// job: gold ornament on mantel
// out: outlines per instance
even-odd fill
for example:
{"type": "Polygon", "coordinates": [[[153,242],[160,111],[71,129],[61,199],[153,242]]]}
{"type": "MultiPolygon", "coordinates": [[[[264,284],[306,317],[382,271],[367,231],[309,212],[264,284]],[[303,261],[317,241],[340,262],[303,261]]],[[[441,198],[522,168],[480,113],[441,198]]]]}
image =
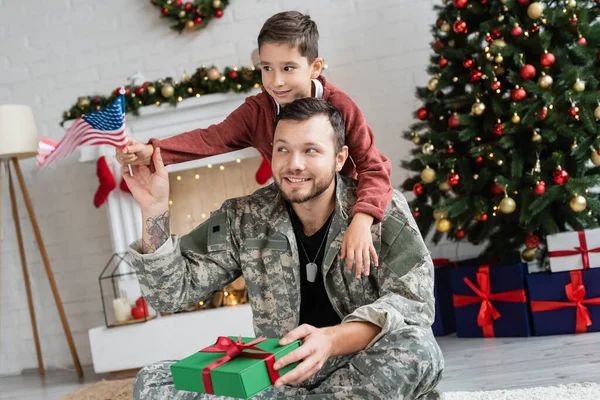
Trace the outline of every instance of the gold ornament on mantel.
{"type": "Polygon", "coordinates": [[[221,77],[221,75],[219,71],[215,68],[211,68],[207,73],[208,80],[209,79],[215,81],[220,79],[221,77]]]}
{"type": "Polygon", "coordinates": [[[89,105],[90,103],[90,101],[88,97],[83,96],[78,98],[77,105],[78,107],[83,108],[89,105]]]}
{"type": "Polygon", "coordinates": [[[168,84],[165,84],[161,89],[161,93],[163,97],[168,98],[172,97],[174,94],[174,89],[172,85],[168,84]]]}
{"type": "Polygon", "coordinates": [[[449,231],[451,229],[452,225],[450,220],[446,219],[441,219],[437,221],[436,225],[436,229],[440,232],[444,233],[449,231]]]}
{"type": "Polygon", "coordinates": [[[585,210],[587,206],[587,201],[585,197],[580,195],[576,195],[571,198],[570,203],[570,208],[575,212],[580,212],[585,210]]]}
{"type": "Polygon", "coordinates": [[[434,182],[436,177],[436,171],[428,166],[421,172],[421,177],[422,181],[426,183],[430,183],[434,182]]]}

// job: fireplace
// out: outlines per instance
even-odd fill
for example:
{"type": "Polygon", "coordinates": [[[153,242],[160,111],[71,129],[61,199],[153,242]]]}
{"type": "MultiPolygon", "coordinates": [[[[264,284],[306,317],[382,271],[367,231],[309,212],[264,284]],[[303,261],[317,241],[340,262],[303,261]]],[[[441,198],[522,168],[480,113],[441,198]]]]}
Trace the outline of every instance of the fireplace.
{"type": "MultiPolygon", "coordinates": [[[[102,326],[91,329],[89,335],[94,368],[97,373],[112,372],[137,368],[165,359],[180,359],[205,346],[212,344],[218,335],[236,335],[253,336],[252,323],[252,314],[249,304],[243,304],[244,285],[242,279],[214,297],[190,309],[197,309],[221,305],[221,307],[195,312],[179,313],[175,315],[160,314],[153,320],[143,323],[111,328],[102,326]]],[[[171,231],[179,235],[185,234],[208,218],[211,212],[219,208],[223,200],[251,193],[259,187],[254,178],[254,174],[262,158],[257,150],[249,148],[242,150],[191,162],[168,166],[170,185],[171,231]]],[[[230,94],[215,94],[184,100],[176,108],[169,105],[141,108],[139,117],[128,116],[127,123],[128,135],[144,143],[151,138],[164,138],[182,132],[220,122],[244,101],[246,95],[230,94]]],[[[140,208],[131,195],[119,190],[114,190],[105,203],[111,236],[113,253],[125,253],[130,243],[141,237],[142,224],[140,208]]],[[[81,148],[80,162],[94,162],[105,155],[115,177],[120,177],[120,167],[114,156],[114,148],[102,146],[81,148]]],[[[133,302],[140,296],[139,285],[134,275],[119,280],[119,294],[133,302]]],[[[122,273],[129,272],[127,263],[122,263],[122,273]]],[[[247,95],[256,94],[257,89],[247,95]]]]}

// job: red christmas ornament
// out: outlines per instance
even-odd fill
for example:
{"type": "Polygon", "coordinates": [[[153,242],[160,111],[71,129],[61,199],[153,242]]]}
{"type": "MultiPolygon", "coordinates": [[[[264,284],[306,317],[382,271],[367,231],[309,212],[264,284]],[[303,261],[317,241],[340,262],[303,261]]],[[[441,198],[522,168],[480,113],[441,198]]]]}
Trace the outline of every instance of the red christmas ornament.
{"type": "Polygon", "coordinates": [[[516,88],[511,91],[511,99],[515,102],[521,101],[521,100],[525,99],[526,95],[527,95],[526,91],[522,88],[516,88]]]}
{"type": "MultiPolygon", "coordinates": [[[[114,95],[117,96],[121,95],[120,90],[121,92],[121,88],[118,88],[114,90],[114,95]]],[[[125,95],[129,95],[130,94],[130,90],[129,87],[125,87],[124,89],[125,95]]]]}
{"type": "Polygon", "coordinates": [[[453,0],[453,2],[452,2],[455,8],[459,9],[463,9],[464,8],[468,5],[468,0],[453,0]]]}
{"type": "Polygon", "coordinates": [[[477,82],[477,81],[481,80],[482,76],[483,75],[481,71],[476,70],[472,70],[470,73],[470,81],[473,82],[477,82]]]}
{"type": "Polygon", "coordinates": [[[101,100],[100,97],[97,96],[92,99],[92,103],[97,104],[99,104],[101,100]]]}
{"type": "Polygon", "coordinates": [[[520,26],[516,25],[512,30],[511,32],[512,36],[516,37],[521,35],[523,33],[523,29],[520,26]]]}
{"type": "Polygon", "coordinates": [[[457,20],[453,25],[453,28],[454,32],[459,33],[466,33],[467,29],[467,25],[465,21],[461,20],[457,20]]]}
{"type": "Polygon", "coordinates": [[[540,29],[539,25],[535,24],[534,23],[534,27],[531,30],[532,33],[537,33],[540,29]]]}
{"type": "Polygon", "coordinates": [[[487,4],[487,0],[481,0],[480,4],[485,5],[487,4]]]}
{"type": "Polygon", "coordinates": [[[491,43],[493,40],[492,36],[490,34],[486,34],[485,40],[487,43],[491,43]]]}
{"type": "Polygon", "coordinates": [[[472,67],[474,63],[474,60],[472,59],[467,59],[463,61],[463,67],[468,69],[472,67]]]}
{"type": "Polygon", "coordinates": [[[169,10],[167,8],[163,8],[161,11],[162,15],[165,16],[169,13],[169,10]]]}
{"type": "Polygon", "coordinates": [[[456,173],[450,173],[447,178],[447,182],[450,186],[454,187],[460,184],[460,175],[456,173]]]}
{"type": "Polygon", "coordinates": [[[436,26],[439,28],[444,24],[444,20],[443,20],[440,18],[438,18],[436,22],[436,26]]]}
{"type": "Polygon", "coordinates": [[[539,237],[534,234],[532,233],[534,232],[530,232],[527,237],[525,241],[525,246],[530,249],[534,249],[538,247],[540,243],[540,241],[539,237]]]}
{"type": "Polygon", "coordinates": [[[596,151],[599,156],[600,154],[600,148],[596,151]]]}
{"type": "Polygon", "coordinates": [[[488,217],[488,215],[484,213],[480,215],[479,218],[480,221],[485,221],[483,222],[487,221],[488,217]]]}
{"type": "Polygon", "coordinates": [[[175,0],[174,3],[176,6],[181,6],[183,2],[181,1],[183,0],[175,0]]]}
{"type": "Polygon", "coordinates": [[[462,229],[458,229],[456,232],[456,237],[459,239],[461,239],[465,237],[465,231],[462,229]]]}
{"type": "Polygon", "coordinates": [[[479,156],[474,160],[478,163],[482,163],[483,159],[481,156],[479,156]]]}
{"type": "Polygon", "coordinates": [[[491,31],[491,36],[495,38],[497,38],[501,37],[501,33],[499,29],[497,28],[493,28],[491,31]]]}
{"type": "Polygon", "coordinates": [[[201,24],[203,20],[202,17],[196,17],[194,20],[194,24],[197,25],[201,24]]]}
{"type": "Polygon", "coordinates": [[[416,210],[412,212],[412,214],[414,218],[418,218],[420,215],[420,211],[416,210]]]}
{"type": "Polygon", "coordinates": [[[141,87],[137,87],[135,91],[136,95],[140,96],[141,95],[145,92],[145,88],[143,86],[141,87]]]}
{"type": "Polygon", "coordinates": [[[494,131],[493,129],[494,134],[498,136],[502,136],[503,134],[504,126],[502,123],[498,123],[494,125],[494,131]]]}
{"type": "Polygon", "coordinates": [[[185,3],[184,8],[187,11],[191,10],[193,6],[193,4],[188,2],[189,3],[185,3]]]}
{"type": "Polygon", "coordinates": [[[432,48],[437,51],[438,50],[443,49],[445,47],[445,43],[441,40],[437,40],[432,44],[432,48]]]}
{"type": "Polygon", "coordinates": [[[219,9],[217,11],[216,9],[214,16],[217,18],[221,18],[223,15],[223,10],[219,9]]]}
{"type": "Polygon", "coordinates": [[[570,115],[573,117],[574,117],[578,116],[580,111],[579,107],[575,106],[572,106],[569,110],[570,115]]]}
{"type": "Polygon", "coordinates": [[[415,114],[418,119],[423,120],[427,119],[429,114],[426,108],[422,107],[418,109],[415,114]]]}
{"type": "Polygon", "coordinates": [[[547,116],[548,112],[548,108],[547,107],[543,107],[541,111],[539,116],[540,120],[544,120],[547,116]]]}
{"type": "Polygon", "coordinates": [[[541,65],[545,67],[546,68],[548,68],[554,64],[555,60],[555,56],[551,53],[545,53],[541,56],[540,61],[541,65]]]}
{"type": "Polygon", "coordinates": [[[498,184],[496,183],[495,183],[491,186],[491,190],[492,194],[497,195],[504,194],[504,188],[498,184]]]}
{"type": "Polygon", "coordinates": [[[448,62],[448,60],[443,57],[441,57],[439,61],[439,66],[443,68],[447,66],[448,62]]]}
{"type": "Polygon", "coordinates": [[[448,149],[447,154],[451,155],[455,153],[455,151],[453,147],[451,145],[448,149]]]}
{"type": "Polygon", "coordinates": [[[517,0],[517,3],[521,5],[527,5],[529,2],[529,0],[517,0]]]}
{"type": "Polygon", "coordinates": [[[577,42],[580,45],[585,46],[587,45],[587,41],[585,37],[580,37],[577,42]]]}
{"type": "Polygon", "coordinates": [[[459,121],[458,116],[454,114],[455,115],[450,116],[450,117],[448,120],[448,126],[451,128],[458,128],[460,125],[459,121]]]}
{"type": "Polygon", "coordinates": [[[420,196],[424,193],[424,188],[423,184],[419,183],[416,183],[413,187],[413,193],[414,191],[415,195],[420,196]]]}
{"type": "Polygon", "coordinates": [[[574,15],[571,20],[571,25],[574,27],[576,27],[578,23],[578,19],[577,16],[574,15]]]}
{"type": "Polygon", "coordinates": [[[501,89],[501,82],[497,80],[496,80],[492,82],[491,87],[492,90],[496,91],[501,89]]]}
{"type": "Polygon", "coordinates": [[[546,189],[546,185],[544,181],[542,180],[538,182],[534,185],[533,190],[536,195],[540,195],[544,194],[546,189]]]}
{"type": "Polygon", "coordinates": [[[520,71],[520,75],[522,79],[527,80],[534,78],[536,74],[536,71],[534,66],[530,64],[527,64],[522,67],[520,71]]]}
{"type": "Polygon", "coordinates": [[[553,172],[553,180],[557,185],[561,185],[565,184],[568,180],[569,179],[569,175],[566,170],[560,169],[553,172]]]}
{"type": "Polygon", "coordinates": [[[228,74],[228,78],[234,80],[232,79],[236,79],[238,76],[238,72],[235,70],[231,70],[228,74]]]}

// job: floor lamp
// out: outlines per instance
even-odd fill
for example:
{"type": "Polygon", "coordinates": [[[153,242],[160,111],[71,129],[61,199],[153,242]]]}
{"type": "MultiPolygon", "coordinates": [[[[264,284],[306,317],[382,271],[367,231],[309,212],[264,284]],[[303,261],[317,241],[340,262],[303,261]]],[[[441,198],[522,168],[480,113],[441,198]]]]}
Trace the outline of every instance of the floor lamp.
{"type": "MultiPolygon", "coordinates": [[[[67,341],[78,376],[83,378],[83,372],[63,306],[56,284],[37,221],[19,164],[19,160],[36,156],[38,139],[36,128],[31,108],[25,105],[0,105],[0,206],[2,202],[2,174],[5,169],[9,188],[9,194],[19,250],[24,280],[38,362],[38,372],[42,378],[45,374],[40,344],[26,259],[23,240],[17,206],[15,190],[11,169],[11,162],[19,183],[38,246],[67,341]]],[[[0,249],[0,274],[1,270],[1,247],[0,249]]]]}

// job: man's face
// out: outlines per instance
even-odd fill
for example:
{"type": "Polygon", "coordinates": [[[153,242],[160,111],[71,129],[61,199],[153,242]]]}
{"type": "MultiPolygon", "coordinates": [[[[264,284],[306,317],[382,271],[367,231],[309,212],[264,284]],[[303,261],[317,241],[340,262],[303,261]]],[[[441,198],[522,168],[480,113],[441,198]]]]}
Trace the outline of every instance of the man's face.
{"type": "Polygon", "coordinates": [[[291,46],[287,44],[269,43],[264,43],[260,48],[260,55],[262,79],[263,85],[268,93],[281,105],[285,105],[290,103],[297,99],[311,96],[312,84],[311,80],[319,77],[322,61],[319,57],[310,65],[307,58],[302,56],[296,46],[291,46]]]}
{"type": "Polygon", "coordinates": [[[335,173],[340,171],[347,157],[347,149],[345,145],[339,154],[335,154],[334,132],[328,118],[324,115],[317,115],[306,121],[300,121],[284,120],[279,122],[275,132],[273,145],[272,170],[275,183],[287,200],[292,203],[303,203],[317,198],[334,184],[335,173]]]}

